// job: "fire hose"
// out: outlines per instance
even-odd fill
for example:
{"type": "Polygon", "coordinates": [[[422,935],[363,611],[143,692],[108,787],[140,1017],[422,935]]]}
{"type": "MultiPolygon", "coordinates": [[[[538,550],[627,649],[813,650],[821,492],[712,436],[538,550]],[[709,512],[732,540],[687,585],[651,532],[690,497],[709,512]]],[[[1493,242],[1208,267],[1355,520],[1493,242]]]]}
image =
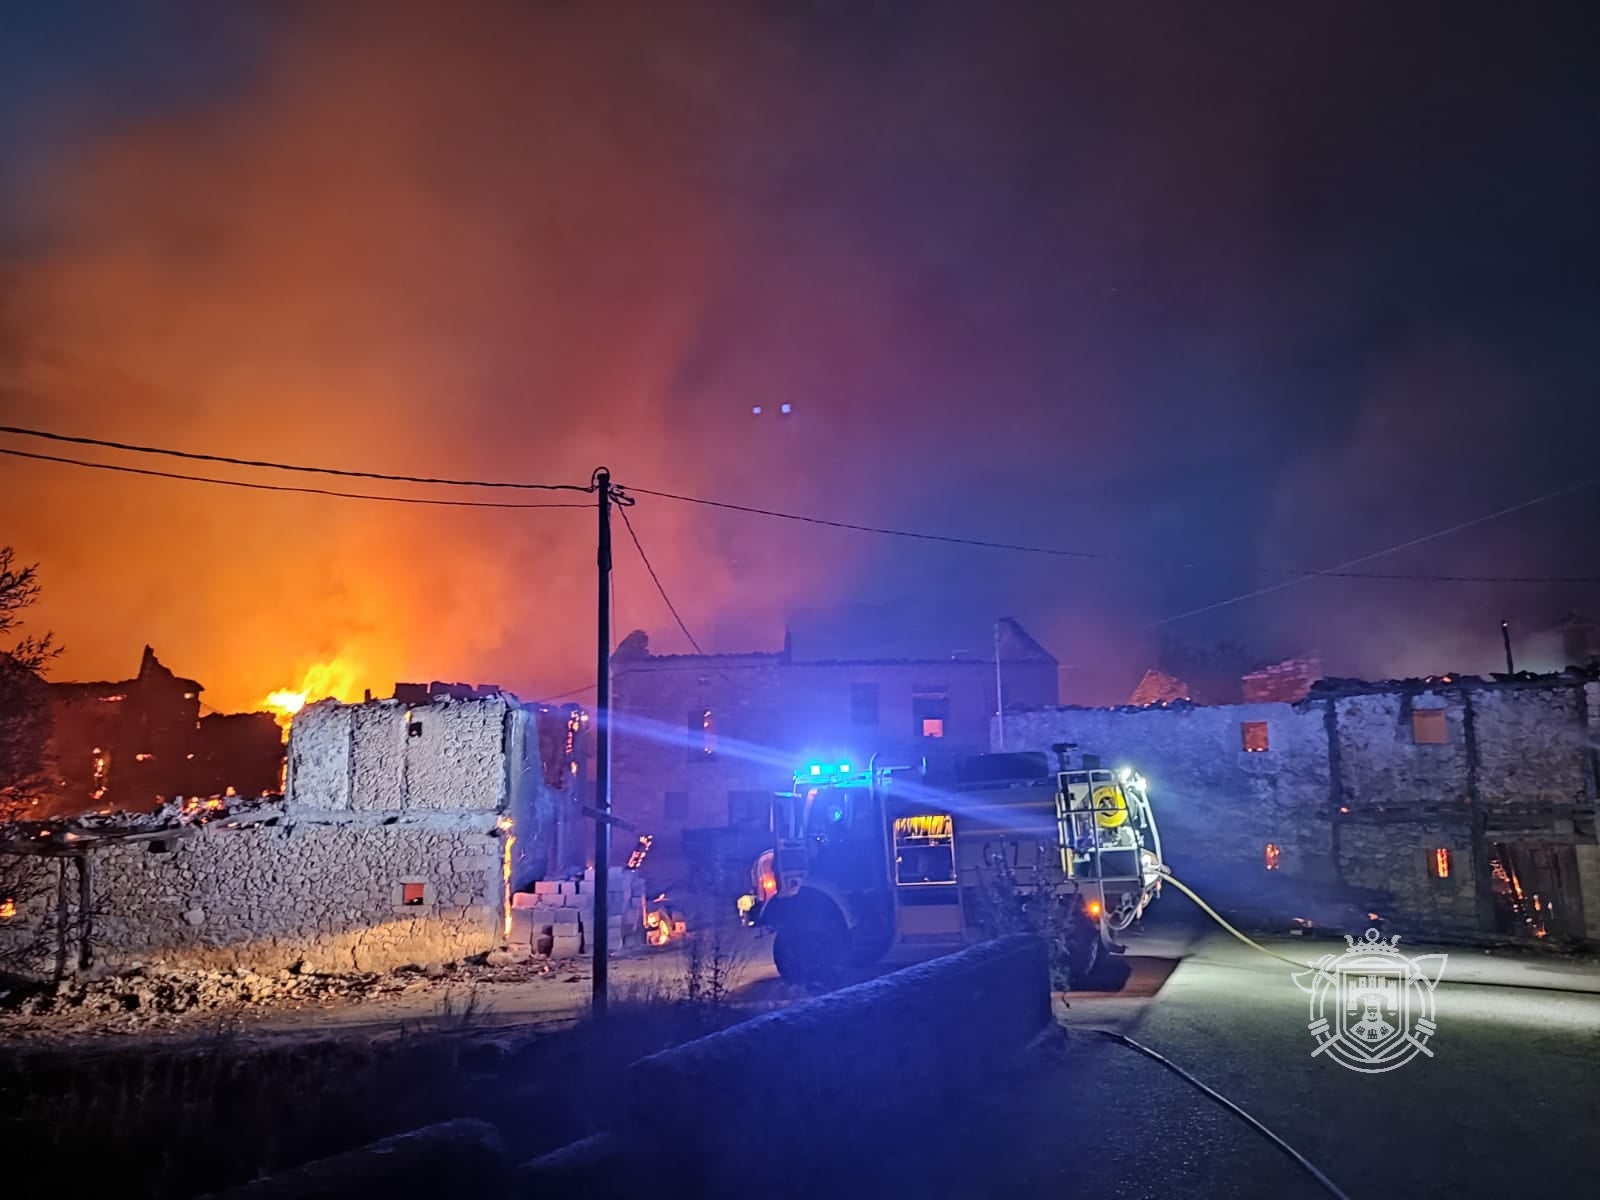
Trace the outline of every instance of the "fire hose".
{"type": "Polygon", "coordinates": [[[1188,897],[1220,926],[1239,941],[1261,953],[1303,971],[1310,964],[1290,959],[1265,948],[1234,927],[1195,892],[1172,874],[1169,868],[1164,865],[1160,868],[1163,881],[1173,885],[1188,897]]]}
{"type": "Polygon", "coordinates": [[[1102,1029],[1091,1029],[1093,1033],[1126,1047],[1153,1060],[1241,1119],[1288,1156],[1336,1200],[1349,1200],[1348,1196],[1319,1169],[1281,1137],[1241,1107],[1193,1075],[1153,1049],[1117,1031],[1102,1029]]]}
{"type": "MultiPolygon", "coordinates": [[[[1331,1179],[1286,1141],[1240,1106],[1155,1050],[1118,1031],[1092,1028],[1090,1031],[1153,1060],[1239,1118],[1290,1158],[1336,1200],[1350,1199],[1331,1179]]],[[[1172,875],[1169,868],[1162,866],[1161,871],[1163,880],[1179,889],[1220,926],[1244,944],[1267,956],[1301,969],[1307,966],[1265,948],[1234,927],[1190,888],[1172,875]]]]}

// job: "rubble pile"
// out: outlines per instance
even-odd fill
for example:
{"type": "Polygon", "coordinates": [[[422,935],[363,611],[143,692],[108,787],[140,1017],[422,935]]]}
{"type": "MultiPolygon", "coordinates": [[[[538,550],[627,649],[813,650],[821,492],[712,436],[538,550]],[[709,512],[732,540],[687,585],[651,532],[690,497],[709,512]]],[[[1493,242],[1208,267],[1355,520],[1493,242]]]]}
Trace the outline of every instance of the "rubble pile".
{"type": "Polygon", "coordinates": [[[46,837],[59,844],[69,844],[85,840],[156,834],[221,820],[233,820],[253,823],[282,817],[283,797],[275,795],[252,797],[226,795],[210,797],[174,797],[152,812],[115,811],[70,817],[0,823],[0,842],[27,842],[46,837]]]}
{"type": "Polygon", "coordinates": [[[0,993],[0,1008],[25,1016],[47,1016],[70,1013],[88,1017],[127,1014],[159,1016],[258,1004],[270,1004],[297,1007],[310,1003],[359,1000],[374,992],[404,990],[406,982],[373,974],[353,975],[298,974],[289,970],[268,974],[247,971],[167,971],[153,968],[136,970],[98,980],[69,980],[53,989],[37,990],[22,996],[14,1006],[6,1001],[12,998],[0,993]]]}
{"type": "Polygon", "coordinates": [[[0,985],[0,1030],[8,1023],[31,1027],[73,1026],[123,1028],[169,1024],[174,1018],[280,1011],[351,1004],[439,987],[521,982],[553,975],[551,962],[534,958],[528,946],[511,945],[455,962],[406,965],[388,973],[331,974],[291,969],[275,972],[259,972],[243,969],[204,971],[141,967],[107,977],[69,979],[57,985],[22,984],[0,985]]]}

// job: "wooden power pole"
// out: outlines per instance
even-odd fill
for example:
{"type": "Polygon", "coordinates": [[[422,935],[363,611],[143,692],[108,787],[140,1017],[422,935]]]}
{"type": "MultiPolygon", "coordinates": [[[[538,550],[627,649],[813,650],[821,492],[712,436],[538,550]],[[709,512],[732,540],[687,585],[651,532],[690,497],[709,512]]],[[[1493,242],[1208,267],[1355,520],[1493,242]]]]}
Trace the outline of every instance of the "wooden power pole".
{"type": "Polygon", "coordinates": [[[608,923],[609,861],[611,848],[610,745],[610,601],[612,558],[610,517],[612,491],[609,471],[602,467],[595,472],[594,481],[598,499],[597,687],[595,721],[595,844],[593,926],[590,935],[592,954],[592,1012],[596,1018],[606,1015],[608,992],[608,923]]]}

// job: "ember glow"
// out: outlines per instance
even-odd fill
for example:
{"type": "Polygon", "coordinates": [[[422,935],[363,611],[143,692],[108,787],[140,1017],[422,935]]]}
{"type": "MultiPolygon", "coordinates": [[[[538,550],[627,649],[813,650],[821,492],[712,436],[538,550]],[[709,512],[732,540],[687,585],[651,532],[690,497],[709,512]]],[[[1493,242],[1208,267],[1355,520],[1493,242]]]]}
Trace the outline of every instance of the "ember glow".
{"type": "Polygon", "coordinates": [[[667,905],[667,899],[664,892],[652,901],[641,901],[646,943],[653,947],[667,946],[672,940],[686,935],[686,922],[681,914],[673,911],[667,905]]]}
{"type": "Polygon", "coordinates": [[[9,920],[15,917],[17,913],[17,906],[14,900],[10,898],[0,899],[0,920],[9,920]]]}

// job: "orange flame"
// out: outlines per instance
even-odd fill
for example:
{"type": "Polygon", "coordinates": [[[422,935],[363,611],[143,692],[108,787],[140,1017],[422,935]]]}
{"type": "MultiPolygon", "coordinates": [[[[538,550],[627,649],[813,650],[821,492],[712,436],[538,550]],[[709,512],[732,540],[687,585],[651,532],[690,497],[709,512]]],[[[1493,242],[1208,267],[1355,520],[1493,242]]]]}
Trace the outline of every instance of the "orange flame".
{"type": "Polygon", "coordinates": [[[503,936],[509,938],[513,928],[512,878],[513,860],[513,849],[517,838],[513,831],[513,822],[511,816],[503,815],[497,819],[497,827],[505,833],[502,849],[501,873],[502,879],[503,936]]]}
{"type": "Polygon", "coordinates": [[[327,662],[316,664],[305,671],[298,688],[287,688],[271,692],[261,702],[264,708],[273,712],[280,726],[287,732],[294,716],[309,703],[328,698],[350,701],[356,699],[358,667],[341,656],[327,662]]]}
{"type": "MultiPolygon", "coordinates": [[[[654,947],[666,946],[672,939],[686,935],[686,924],[682,917],[675,915],[665,908],[650,908],[642,903],[645,934],[647,944],[654,947]]],[[[659,903],[666,898],[662,895],[655,903],[659,903]]]]}
{"type": "Polygon", "coordinates": [[[14,899],[6,898],[0,901],[0,920],[8,920],[14,918],[17,913],[17,906],[14,899]]]}

